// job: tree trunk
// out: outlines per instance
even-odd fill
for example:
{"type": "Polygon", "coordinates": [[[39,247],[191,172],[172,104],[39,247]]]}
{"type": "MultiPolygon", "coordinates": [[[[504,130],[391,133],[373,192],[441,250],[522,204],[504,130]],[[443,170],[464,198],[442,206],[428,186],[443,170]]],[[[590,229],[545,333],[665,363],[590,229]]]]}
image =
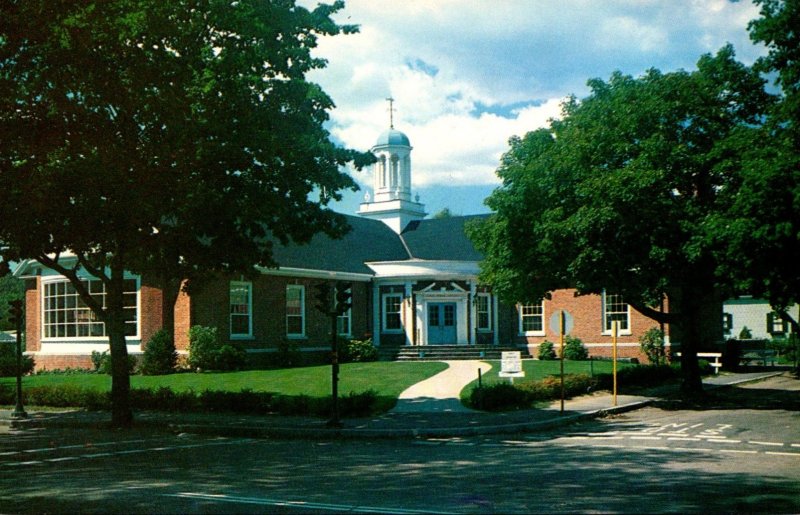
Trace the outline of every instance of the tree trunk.
{"type": "Polygon", "coordinates": [[[130,377],[128,365],[128,355],[126,343],[123,294],[124,290],[124,269],[112,261],[110,282],[106,286],[106,330],[109,338],[112,367],[112,389],[111,393],[112,411],[112,426],[117,427],[130,427],[133,422],[133,415],[130,400],[130,377]]]}

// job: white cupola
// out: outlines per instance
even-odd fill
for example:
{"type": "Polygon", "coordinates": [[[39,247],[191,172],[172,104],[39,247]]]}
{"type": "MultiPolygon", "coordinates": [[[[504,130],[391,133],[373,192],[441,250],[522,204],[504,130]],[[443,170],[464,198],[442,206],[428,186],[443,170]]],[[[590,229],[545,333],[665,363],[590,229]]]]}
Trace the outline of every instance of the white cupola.
{"type": "MultiPolygon", "coordinates": [[[[394,128],[393,117],[390,116],[390,128],[379,136],[371,150],[375,155],[377,160],[373,167],[373,194],[371,200],[368,192],[365,196],[365,202],[361,204],[358,214],[365,217],[381,220],[399,234],[410,221],[423,219],[426,215],[423,205],[418,202],[418,198],[412,201],[411,194],[411,147],[409,139],[404,133],[394,128]]],[[[390,114],[392,111],[392,99],[387,99],[390,103],[390,114]]]]}

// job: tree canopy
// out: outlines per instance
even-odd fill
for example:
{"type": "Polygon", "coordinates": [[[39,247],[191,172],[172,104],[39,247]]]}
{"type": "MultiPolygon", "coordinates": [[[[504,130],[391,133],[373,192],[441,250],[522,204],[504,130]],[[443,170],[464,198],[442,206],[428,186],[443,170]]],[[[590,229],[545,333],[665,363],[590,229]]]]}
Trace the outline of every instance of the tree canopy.
{"type": "Polygon", "coordinates": [[[122,296],[124,272],[158,272],[173,283],[211,271],[248,273],[257,265],[273,266],[272,242],[306,241],[319,230],[336,237],[347,230],[345,219],[325,206],[345,189],[358,188],[342,167],[350,162],[361,168],[372,156],[333,145],[323,124],[334,104],[319,86],[304,79],[307,72],[326,64],[311,54],[318,36],[352,33],[357,27],[336,25],[330,16],[344,6],[341,1],[307,10],[291,0],[179,0],[167,2],[152,0],[32,0],[23,2],[3,1],[0,19],[0,189],[5,193],[0,208],[0,241],[5,242],[4,259],[34,259],[68,277],[84,302],[107,324],[113,365],[114,422],[130,423],[122,296]],[[108,298],[105,307],[93,300],[79,274],[81,269],[103,280],[108,298]],[[314,191],[324,191],[326,195],[313,198],[314,191]]]}
{"type": "Polygon", "coordinates": [[[721,332],[720,313],[708,320],[710,306],[718,306],[722,296],[734,292],[735,280],[724,270],[727,257],[716,234],[718,216],[733,205],[742,183],[742,146],[752,143],[772,100],[764,89],[764,81],[756,72],[736,61],[732,47],[725,47],[715,55],[701,56],[696,71],[663,73],[654,69],[637,78],[616,73],[608,80],[590,80],[591,95],[582,100],[572,98],[563,104],[561,119],[551,121],[548,127],[511,140],[497,173],[504,183],[486,201],[495,213],[483,225],[472,228],[471,236],[486,256],[481,276],[508,300],[539,300],[556,288],[573,287],[583,294],[607,291],[620,294],[637,310],[680,331],[685,390],[690,393],[702,388],[695,354],[707,337],[703,330],[716,326],[721,332]],[[668,296],[669,313],[654,308],[668,296]]]}

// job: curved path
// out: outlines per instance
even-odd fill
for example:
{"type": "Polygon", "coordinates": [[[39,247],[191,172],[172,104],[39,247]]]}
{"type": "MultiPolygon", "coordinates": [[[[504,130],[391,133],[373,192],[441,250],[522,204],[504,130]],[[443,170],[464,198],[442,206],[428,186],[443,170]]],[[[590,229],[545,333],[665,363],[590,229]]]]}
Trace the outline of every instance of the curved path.
{"type": "Polygon", "coordinates": [[[484,373],[492,368],[491,364],[482,361],[472,360],[462,360],[460,361],[444,361],[448,365],[447,369],[433,376],[410,387],[401,393],[396,405],[390,413],[449,412],[469,412],[474,411],[463,406],[460,401],[460,392],[468,384],[478,378],[478,369],[484,373]]]}

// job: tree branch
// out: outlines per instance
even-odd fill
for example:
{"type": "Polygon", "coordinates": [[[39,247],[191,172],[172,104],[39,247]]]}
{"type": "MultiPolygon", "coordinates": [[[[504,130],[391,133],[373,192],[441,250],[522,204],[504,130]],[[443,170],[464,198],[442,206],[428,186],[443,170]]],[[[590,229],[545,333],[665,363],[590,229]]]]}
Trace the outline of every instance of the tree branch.
{"type": "MultiPolygon", "coordinates": [[[[42,253],[35,258],[41,264],[59,273],[68,279],[76,291],[83,302],[104,322],[106,321],[106,314],[104,309],[89,292],[87,285],[78,275],[78,266],[70,268],[63,265],[58,262],[59,254],[52,258],[42,253]]],[[[80,257],[77,261],[80,262],[80,257]]]]}

